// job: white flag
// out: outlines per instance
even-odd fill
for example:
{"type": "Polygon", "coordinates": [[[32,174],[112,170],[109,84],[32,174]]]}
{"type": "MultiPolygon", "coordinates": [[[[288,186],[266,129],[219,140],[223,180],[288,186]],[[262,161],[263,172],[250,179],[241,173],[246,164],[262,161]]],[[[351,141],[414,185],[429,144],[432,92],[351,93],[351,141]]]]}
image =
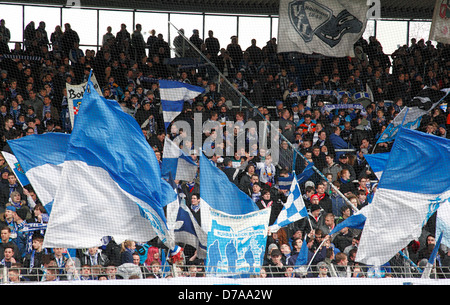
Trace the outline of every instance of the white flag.
{"type": "Polygon", "coordinates": [[[337,57],[354,56],[354,44],[361,37],[365,30],[367,19],[367,14],[368,8],[366,0],[281,0],[279,12],[278,52],[299,52],[308,54],[317,53],[327,56],[337,57]]]}
{"type": "Polygon", "coordinates": [[[429,40],[440,42],[446,44],[450,43],[450,8],[446,1],[437,0],[434,9],[433,17],[429,36],[429,40]]]}

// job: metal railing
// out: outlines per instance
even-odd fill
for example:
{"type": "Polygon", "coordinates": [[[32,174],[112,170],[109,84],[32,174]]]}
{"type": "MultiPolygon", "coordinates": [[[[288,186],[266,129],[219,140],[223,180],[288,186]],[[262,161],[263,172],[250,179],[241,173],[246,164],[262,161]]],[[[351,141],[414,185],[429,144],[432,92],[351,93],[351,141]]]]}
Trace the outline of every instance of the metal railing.
{"type": "MultiPolygon", "coordinates": [[[[116,267],[88,266],[67,270],[63,268],[32,268],[4,267],[0,272],[0,284],[44,282],[55,281],[80,281],[89,280],[93,281],[108,280],[147,279],[155,279],[187,277],[211,277],[234,278],[268,278],[293,278],[297,279],[318,278],[394,278],[416,279],[422,278],[423,270],[418,267],[410,266],[389,266],[376,269],[372,267],[355,265],[351,266],[341,266],[333,264],[309,266],[307,271],[305,267],[285,266],[279,269],[268,266],[261,266],[256,273],[236,272],[208,272],[206,267],[202,265],[175,265],[163,266],[159,265],[149,266],[128,264],[116,267]]],[[[429,279],[450,279],[450,267],[432,268],[429,279]]]]}

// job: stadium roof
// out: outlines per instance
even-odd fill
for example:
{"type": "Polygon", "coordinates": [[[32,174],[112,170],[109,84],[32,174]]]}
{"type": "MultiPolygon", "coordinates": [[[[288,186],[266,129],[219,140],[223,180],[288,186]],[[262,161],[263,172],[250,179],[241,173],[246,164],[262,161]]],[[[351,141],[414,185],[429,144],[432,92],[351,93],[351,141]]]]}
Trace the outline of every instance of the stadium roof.
{"type": "MultiPolygon", "coordinates": [[[[11,0],[7,2],[30,4],[66,6],[67,3],[80,3],[82,7],[125,9],[133,9],[140,10],[190,12],[213,13],[223,14],[264,15],[269,15],[278,16],[279,0],[131,0],[129,1],[117,0],[52,0],[48,1],[42,0],[29,1],[29,2],[11,0]]],[[[435,0],[381,0],[381,18],[414,19],[431,19],[433,12],[435,0]]]]}

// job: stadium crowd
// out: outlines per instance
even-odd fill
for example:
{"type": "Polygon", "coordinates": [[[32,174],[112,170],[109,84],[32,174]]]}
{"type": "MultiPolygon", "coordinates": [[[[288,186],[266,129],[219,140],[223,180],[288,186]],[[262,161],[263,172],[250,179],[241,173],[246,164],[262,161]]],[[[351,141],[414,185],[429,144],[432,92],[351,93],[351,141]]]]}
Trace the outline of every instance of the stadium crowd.
{"type": "MultiPolygon", "coordinates": [[[[24,41],[9,49],[10,33],[4,19],[0,24],[0,144],[2,151],[11,152],[6,140],[50,132],[71,132],[66,85],[85,83],[92,69],[105,98],[115,100],[138,122],[160,161],[163,157],[164,137],[175,139],[183,132],[175,127],[178,119],[194,123],[194,113],[201,113],[203,121],[217,121],[219,128],[227,121],[232,121],[242,128],[244,122],[265,120],[278,121],[283,139],[279,142],[280,156],[278,164],[273,164],[266,151],[260,150],[258,146],[247,145],[244,151],[234,151],[231,156],[216,156],[211,158],[241,190],[250,196],[261,209],[272,206],[272,224],[286,201],[289,187],[281,183],[293,172],[302,173],[309,160],[323,175],[315,173],[300,187],[310,216],[269,235],[262,277],[372,276],[370,272],[354,261],[361,230],[345,228],[331,239],[328,234],[336,225],[354,213],[331,183],[359,210],[370,203],[377,186],[377,178],[365,159],[366,154],[388,152],[392,143],[376,143],[385,128],[409,101],[425,86],[437,89],[450,88],[450,46],[412,39],[410,45],[402,46],[392,54],[385,54],[377,37],[361,38],[355,45],[355,57],[333,58],[295,53],[278,54],[276,38],[271,38],[262,48],[254,38],[249,48],[242,50],[236,36],[231,37],[230,44],[222,47],[212,31],[203,40],[196,29],[185,40],[183,30],[173,39],[173,49],[162,35],[154,33],[145,41],[140,24],[130,32],[124,24],[115,35],[109,26],[99,50],[81,50],[78,33],[67,24],[48,33],[43,20],[37,27],[32,21],[24,28],[24,41]],[[164,127],[157,79],[172,79],[203,87],[206,92],[186,104],[184,110],[167,132],[164,127]],[[311,264],[316,267],[304,273],[294,272],[294,266],[305,235],[311,259],[316,252],[311,264]],[[324,105],[359,103],[355,95],[368,89],[373,93],[373,100],[365,100],[365,110],[350,108],[322,111],[324,105]],[[236,104],[225,81],[203,58],[212,62],[218,70],[254,107],[236,104]],[[345,92],[342,96],[328,95],[301,96],[294,93],[313,89],[345,92]],[[293,147],[297,148],[306,159],[299,156],[294,160],[293,147]]],[[[0,160],[1,175],[0,202],[1,223],[0,266],[7,267],[10,281],[42,281],[80,279],[161,278],[161,250],[165,248],[157,239],[143,243],[128,241],[120,245],[109,239],[99,248],[71,251],[64,249],[42,249],[44,230],[24,231],[25,224],[45,224],[50,217],[32,188],[21,186],[2,156],[0,160]]],[[[172,276],[204,276],[204,259],[199,259],[193,246],[182,245],[182,252],[171,255],[169,261],[173,268],[172,276]]],[[[448,138],[449,114],[445,108],[438,107],[424,117],[418,130],[448,138]]],[[[433,248],[434,217],[425,226],[423,240],[411,242],[407,249],[412,261],[421,266],[433,248]]],[[[193,181],[178,181],[179,191],[199,223],[199,182],[197,178],[193,181]]],[[[384,276],[404,276],[394,268],[411,268],[404,257],[397,255],[383,268],[384,276]]],[[[224,139],[231,148],[241,135],[249,144],[260,131],[241,130],[237,127],[234,134],[224,139]]],[[[440,251],[438,263],[441,271],[450,267],[450,252],[440,251]]],[[[204,132],[204,140],[215,131],[204,132]]],[[[179,143],[186,148],[188,141],[179,143]]]]}

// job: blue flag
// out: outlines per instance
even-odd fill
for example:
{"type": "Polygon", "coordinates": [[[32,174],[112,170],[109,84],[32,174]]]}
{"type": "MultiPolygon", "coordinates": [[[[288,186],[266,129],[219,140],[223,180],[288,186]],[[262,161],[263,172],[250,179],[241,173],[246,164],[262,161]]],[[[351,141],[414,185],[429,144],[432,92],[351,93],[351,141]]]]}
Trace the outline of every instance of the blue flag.
{"type": "Polygon", "coordinates": [[[200,195],[201,201],[200,205],[201,217],[201,225],[207,233],[211,225],[210,219],[209,207],[231,215],[242,215],[257,211],[260,210],[259,209],[255,202],[246,194],[239,189],[235,184],[231,182],[223,171],[217,167],[201,152],[200,159],[200,195]]]}
{"type": "Polygon", "coordinates": [[[2,151],[2,154],[11,170],[12,170],[18,181],[22,187],[26,186],[30,184],[30,182],[25,174],[25,172],[23,169],[23,167],[18,160],[15,155],[9,153],[5,151],[2,151]]]}
{"type": "Polygon", "coordinates": [[[309,249],[307,245],[306,239],[306,235],[305,237],[300,250],[295,263],[295,266],[299,267],[300,266],[304,266],[308,264],[309,263],[308,258],[309,249]]]}
{"type": "Polygon", "coordinates": [[[390,153],[388,151],[387,153],[367,154],[364,157],[375,174],[380,181],[381,177],[381,176],[385,168],[389,158],[390,153]]]}
{"type": "Polygon", "coordinates": [[[313,166],[315,165],[312,163],[308,163],[308,164],[301,174],[298,174],[297,176],[298,184],[301,185],[301,184],[306,182],[314,173],[315,172],[313,166]]]}
{"type": "Polygon", "coordinates": [[[31,135],[14,140],[7,141],[10,146],[21,166],[25,174],[41,202],[49,214],[50,214],[54,198],[60,182],[62,167],[66,154],[70,135],[61,133],[48,133],[39,135],[31,135]]]}

